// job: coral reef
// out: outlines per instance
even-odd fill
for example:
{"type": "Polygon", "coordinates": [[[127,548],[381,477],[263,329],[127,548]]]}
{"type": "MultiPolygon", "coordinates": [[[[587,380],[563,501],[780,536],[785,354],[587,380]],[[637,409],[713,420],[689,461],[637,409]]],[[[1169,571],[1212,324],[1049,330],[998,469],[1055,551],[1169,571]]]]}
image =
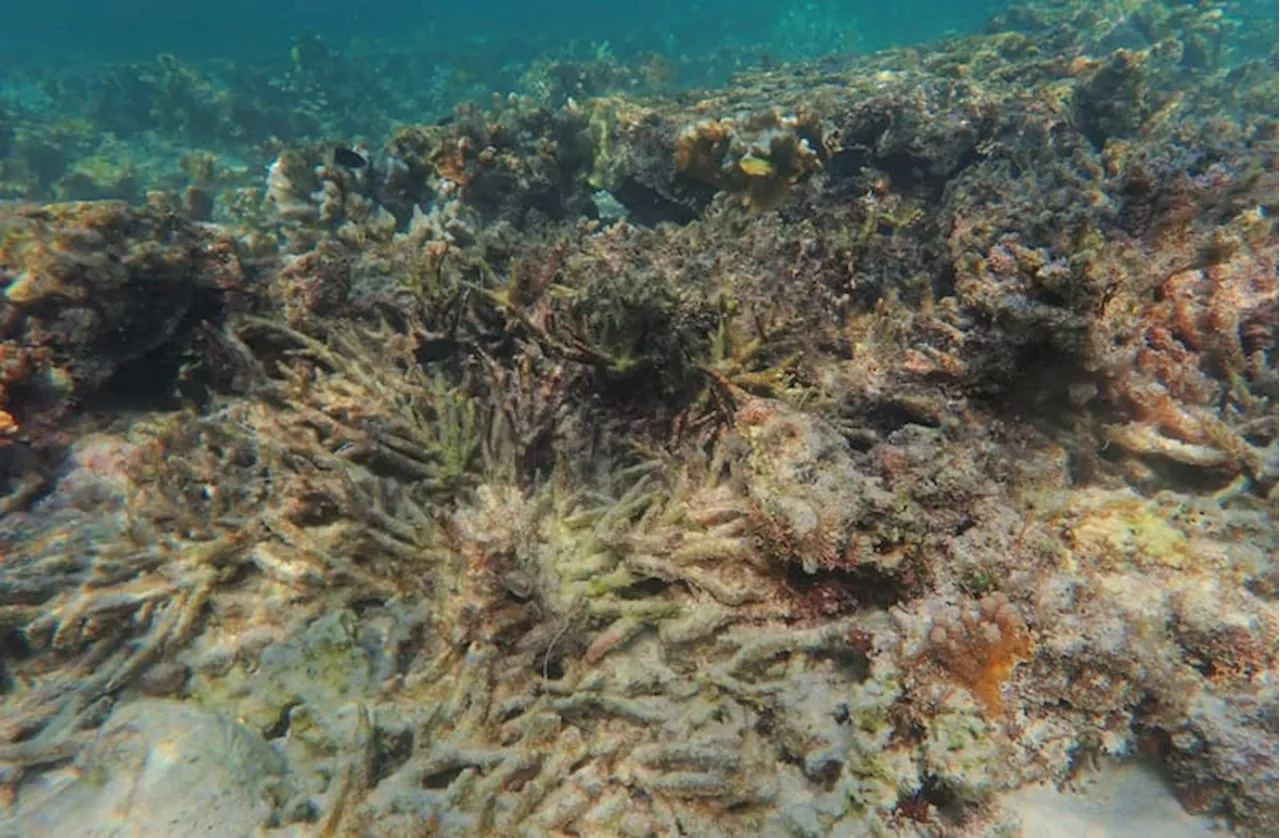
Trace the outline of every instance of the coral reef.
{"type": "MultiPolygon", "coordinates": [[[[9,830],[102,810],[118,794],[158,807],[154,777],[117,766],[112,736],[134,730],[137,748],[163,748],[164,724],[185,714],[255,758],[209,785],[266,835],[1011,835],[1034,785],[1073,786],[1094,763],[1142,761],[1164,774],[1187,811],[1246,835],[1266,835],[1277,818],[1277,250],[1275,73],[1234,55],[1221,13],[1188,4],[1057,4],[1009,10],[989,34],[842,61],[774,67],[738,77],[731,89],[647,99],[609,89],[627,76],[604,54],[592,74],[541,64],[538,96],[502,96],[436,124],[398,128],[388,141],[273,147],[264,184],[247,192],[201,155],[185,165],[204,197],[9,208],[4,216],[0,431],[12,486],[0,519],[1,772],[9,830]],[[127,385],[139,372],[199,397],[150,404],[127,385]],[[101,788],[74,779],[93,770],[117,778],[101,788]],[[219,224],[190,220],[212,201],[219,224]]],[[[330,53],[307,41],[292,59],[323,88],[330,53]]]]}
{"type": "Polygon", "coordinates": [[[742,194],[742,204],[756,211],[773,208],[785,200],[788,190],[801,179],[821,169],[830,156],[820,119],[813,112],[784,117],[769,111],[740,120],[711,120],[697,123],[684,129],[675,141],[674,164],[678,174],[703,183],[721,192],[742,194]]]}

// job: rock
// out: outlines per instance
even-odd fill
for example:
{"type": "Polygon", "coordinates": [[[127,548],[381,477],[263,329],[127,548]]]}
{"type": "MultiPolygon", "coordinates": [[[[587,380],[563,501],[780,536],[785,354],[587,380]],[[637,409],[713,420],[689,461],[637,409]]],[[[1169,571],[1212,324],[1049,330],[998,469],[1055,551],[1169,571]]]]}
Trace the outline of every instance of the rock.
{"type": "Polygon", "coordinates": [[[1075,790],[1063,791],[1047,786],[1030,786],[1012,793],[1004,799],[1005,808],[1021,821],[1021,835],[1066,838],[1070,836],[1124,838],[1157,835],[1173,838],[1205,838],[1218,833],[1211,820],[1188,814],[1180,805],[1172,790],[1149,766],[1132,763],[1105,767],[1098,775],[1090,777],[1075,790]]]}
{"type": "Polygon", "coordinates": [[[217,318],[221,293],[240,286],[245,278],[232,241],[212,227],[190,222],[160,206],[131,207],[120,201],[101,201],[17,207],[0,211],[0,411],[9,437],[20,432],[35,440],[55,429],[71,406],[102,387],[126,364],[136,361],[172,341],[192,313],[217,318]]]}
{"type": "Polygon", "coordinates": [[[5,833],[30,838],[148,838],[161,835],[242,838],[269,824],[277,806],[275,791],[281,787],[285,761],[261,737],[239,724],[191,704],[171,700],[147,699],[119,707],[103,726],[99,739],[84,752],[71,771],[20,788],[15,817],[5,833]]]}

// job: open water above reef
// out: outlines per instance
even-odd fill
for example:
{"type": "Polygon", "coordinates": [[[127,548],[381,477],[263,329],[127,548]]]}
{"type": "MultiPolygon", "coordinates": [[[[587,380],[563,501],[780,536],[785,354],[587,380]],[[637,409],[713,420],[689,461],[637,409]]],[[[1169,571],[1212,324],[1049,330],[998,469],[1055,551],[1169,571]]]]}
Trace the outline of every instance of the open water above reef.
{"type": "Polygon", "coordinates": [[[582,0],[497,1],[481,7],[416,0],[309,0],[232,0],[178,4],[147,0],[106,4],[68,0],[53,0],[45,4],[9,4],[0,46],[14,60],[48,62],[51,66],[84,60],[140,60],[165,51],[187,58],[255,59],[287,51],[290,38],[312,32],[339,49],[355,46],[405,45],[436,56],[442,63],[461,46],[475,54],[473,60],[495,64],[563,50],[573,41],[586,48],[606,42],[622,57],[643,51],[709,56],[722,49],[750,47],[768,51],[779,59],[811,57],[822,52],[931,40],[949,32],[977,30],[1005,4],[988,0],[943,3],[932,0],[907,0],[893,4],[807,0],[793,3],[655,0],[642,4],[605,3],[582,0]]]}
{"type": "Polygon", "coordinates": [[[793,60],[852,54],[981,29],[1000,4],[904,2],[887,6],[820,0],[791,4],[757,2],[610,4],[579,2],[494,4],[477,11],[464,4],[361,2],[95,3],[55,0],[50,4],[19,4],[6,11],[0,47],[0,198],[67,199],[112,197],[137,200],[145,190],[183,182],[182,156],[210,149],[255,171],[271,156],[262,146],[322,138],[385,140],[394,125],[438,121],[464,102],[488,103],[496,92],[551,96],[550,104],[620,90],[651,94],[725,83],[732,74],[793,60]]]}
{"type": "Polygon", "coordinates": [[[425,836],[685,837],[1273,835],[1277,816],[1278,387],[1277,8],[1253,2],[718,2],[445,4],[398,2],[51,2],[9,8],[0,31],[0,834],[3,838],[425,836]]]}

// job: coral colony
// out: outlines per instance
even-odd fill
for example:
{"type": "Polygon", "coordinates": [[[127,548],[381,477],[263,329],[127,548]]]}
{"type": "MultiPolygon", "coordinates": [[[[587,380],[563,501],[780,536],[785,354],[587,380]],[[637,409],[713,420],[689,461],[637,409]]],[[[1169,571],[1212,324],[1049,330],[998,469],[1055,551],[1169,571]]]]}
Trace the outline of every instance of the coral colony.
{"type": "MultiPolygon", "coordinates": [[[[4,835],[531,836],[912,836],[1021,835],[1020,788],[1072,789],[1108,766],[1142,765],[1165,778],[1187,822],[1273,835],[1277,816],[1277,136],[1275,60],[1241,60],[1225,46],[1226,18],[1212,4],[1095,3],[1018,7],[983,35],[823,64],[773,64],[699,93],[667,91],[653,64],[582,63],[569,90],[563,64],[537,64],[512,93],[425,124],[344,126],[246,94],[240,100],[173,58],[117,78],[115,106],[72,120],[6,122],[0,217],[0,762],[4,835]],[[174,172],[77,131],[127,136],[127,118],[197,147],[174,172]]],[[[312,90],[295,67],[291,96],[312,90]]]]}

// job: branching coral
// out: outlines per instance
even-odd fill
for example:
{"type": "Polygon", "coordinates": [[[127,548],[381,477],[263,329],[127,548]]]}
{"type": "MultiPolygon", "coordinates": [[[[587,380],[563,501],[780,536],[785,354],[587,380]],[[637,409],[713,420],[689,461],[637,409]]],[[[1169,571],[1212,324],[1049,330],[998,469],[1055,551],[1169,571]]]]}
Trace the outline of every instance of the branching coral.
{"type": "Polygon", "coordinates": [[[636,389],[641,393],[688,398],[702,381],[697,362],[706,357],[709,338],[721,315],[716,306],[695,291],[684,291],[656,282],[640,282],[621,274],[583,275],[566,263],[567,244],[551,251],[541,265],[517,264],[507,287],[491,292],[494,300],[515,324],[552,357],[587,366],[603,376],[598,385],[607,392],[614,387],[636,389]],[[571,282],[555,283],[562,271],[571,275],[571,282]]]}
{"type": "Polygon", "coordinates": [[[398,363],[375,362],[370,338],[356,331],[336,332],[327,344],[267,321],[245,320],[246,328],[266,329],[301,345],[295,356],[302,360],[284,368],[280,393],[298,409],[299,429],[309,426],[319,432],[348,457],[366,458],[378,468],[395,472],[412,480],[416,489],[427,494],[453,492],[466,483],[480,450],[485,416],[474,400],[420,369],[412,359],[410,344],[384,337],[384,349],[400,345],[398,363]]]}
{"type": "Polygon", "coordinates": [[[1138,415],[1136,422],[1110,429],[1110,440],[1136,453],[1158,455],[1180,463],[1241,473],[1261,482],[1274,484],[1264,443],[1277,439],[1274,414],[1276,370],[1267,348],[1276,345],[1278,304],[1275,258],[1258,246],[1219,240],[1215,246],[1224,250],[1220,263],[1176,271],[1163,280],[1156,301],[1141,311],[1138,329],[1120,349],[1105,350],[1108,394],[1138,415]]]}
{"type": "Polygon", "coordinates": [[[422,548],[433,522],[421,506],[461,490],[481,454],[482,428],[474,405],[438,380],[423,376],[418,390],[390,372],[395,367],[374,361],[355,331],[335,333],[333,347],[278,325],[269,333],[301,349],[260,394],[267,402],[243,403],[200,419],[180,414],[161,423],[136,425],[127,440],[87,442],[79,451],[80,467],[63,480],[62,494],[81,493],[127,517],[129,528],[89,518],[74,508],[43,512],[28,525],[20,515],[5,521],[6,568],[3,593],[7,627],[20,628],[39,655],[24,674],[30,686],[7,697],[13,724],[8,730],[9,759],[20,767],[73,756],[86,715],[98,714],[153,664],[172,660],[211,613],[231,651],[263,616],[254,605],[247,614],[237,605],[247,576],[262,594],[295,602],[293,618],[302,618],[322,601],[334,578],[351,585],[340,598],[358,591],[381,596],[430,584],[409,578],[388,559],[425,563],[430,557],[422,548]],[[67,552],[49,551],[48,544],[65,539],[68,526],[103,536],[101,548],[77,538],[67,552]],[[416,488],[408,493],[386,492],[376,470],[394,471],[416,488]],[[43,671],[55,658],[64,665],[43,671]]]}
{"type": "Polygon", "coordinates": [[[172,458],[166,467],[171,486],[151,485],[143,492],[136,481],[148,483],[169,451],[146,440],[148,430],[164,438],[173,427],[142,427],[132,443],[108,437],[85,439],[76,451],[79,465],[62,480],[62,505],[41,509],[35,518],[18,513],[7,516],[0,536],[8,561],[2,592],[6,628],[19,630],[35,656],[13,671],[24,685],[6,694],[5,759],[19,770],[43,763],[66,761],[83,744],[85,723],[100,716],[119,694],[184,649],[196,633],[215,588],[246,561],[245,551],[262,535],[259,527],[245,517],[253,493],[248,490],[184,505],[165,490],[180,487],[186,493],[193,488],[180,477],[203,469],[183,459],[172,458]],[[229,518],[210,527],[201,514],[217,509],[229,518]],[[184,532],[165,532],[177,520],[194,524],[184,532]]]}

